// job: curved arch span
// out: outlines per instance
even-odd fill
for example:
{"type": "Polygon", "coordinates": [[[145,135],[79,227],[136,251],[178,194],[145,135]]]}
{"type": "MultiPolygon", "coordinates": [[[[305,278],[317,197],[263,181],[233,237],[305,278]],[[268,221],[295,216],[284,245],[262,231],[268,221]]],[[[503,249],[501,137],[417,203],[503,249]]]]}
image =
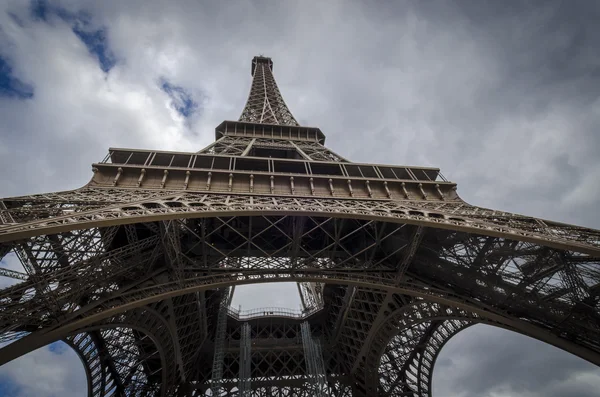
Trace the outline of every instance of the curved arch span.
{"type": "Polygon", "coordinates": [[[597,382],[592,381],[586,382],[583,378],[597,377],[600,372],[598,367],[580,361],[580,358],[549,345],[503,327],[486,324],[474,324],[474,326],[461,330],[447,340],[438,353],[432,375],[432,386],[428,397],[438,397],[459,394],[469,389],[475,381],[480,395],[488,395],[501,386],[506,394],[522,395],[526,394],[545,395],[560,390],[569,395],[597,395],[597,382]],[[504,368],[500,371],[497,364],[502,362],[504,368]],[[532,379],[542,382],[527,382],[532,379]],[[484,374],[492,375],[485,378],[484,374]]]}
{"type": "Polygon", "coordinates": [[[122,313],[99,323],[80,329],[76,333],[62,338],[66,343],[72,347],[82,361],[88,382],[88,397],[102,397],[106,395],[132,395],[165,396],[173,385],[177,385],[177,359],[173,354],[179,349],[174,349],[174,340],[170,328],[156,311],[147,307],[122,313]]]}
{"type": "Polygon", "coordinates": [[[431,396],[433,373],[436,360],[443,346],[455,335],[473,324],[456,319],[439,321],[434,320],[417,323],[404,329],[391,339],[383,352],[378,366],[379,380],[378,389],[387,395],[393,396],[405,393],[414,393],[419,396],[427,397],[431,396]]]}
{"type": "MultiPolygon", "coordinates": [[[[64,325],[45,331],[39,331],[26,336],[0,349],[0,365],[54,341],[79,332],[87,327],[128,311],[141,308],[168,298],[194,292],[243,284],[262,282],[302,281],[361,286],[365,285],[364,276],[358,281],[352,277],[323,277],[320,270],[311,272],[277,273],[271,271],[260,274],[247,274],[226,278],[222,277],[218,280],[211,283],[199,284],[194,280],[185,288],[180,287],[169,290],[136,291],[132,294],[138,299],[125,301],[123,295],[119,295],[116,301],[105,301],[95,305],[95,310],[80,310],[84,313],[75,312],[73,317],[64,321],[64,325]],[[300,273],[304,277],[297,277],[300,273]]],[[[460,318],[475,319],[479,322],[489,322],[518,332],[565,350],[595,364],[600,366],[600,354],[558,336],[543,328],[519,319],[512,318],[480,303],[470,302],[437,289],[409,284],[397,287],[388,283],[380,284],[373,282],[366,285],[370,288],[379,289],[420,299],[429,305],[433,303],[443,307],[449,307],[461,312],[460,318]]],[[[453,318],[446,314],[442,318],[453,318]]]]}
{"type": "MultiPolygon", "coordinates": [[[[471,233],[539,244],[558,249],[573,250],[590,255],[600,255],[600,245],[594,237],[583,238],[568,228],[556,233],[540,227],[533,218],[519,226],[514,220],[509,224],[510,217],[501,222],[497,220],[489,221],[482,217],[459,216],[436,209],[426,202],[398,202],[386,200],[356,200],[336,198],[318,199],[305,197],[289,198],[258,196],[169,192],[157,197],[157,192],[146,192],[141,196],[152,196],[136,202],[112,204],[86,211],[76,212],[70,210],[63,214],[61,210],[52,218],[9,224],[0,228],[0,242],[4,243],[46,234],[55,234],[74,230],[121,225],[144,222],[165,221],[177,219],[241,216],[273,216],[291,215],[357,219],[406,224],[471,233]]],[[[465,202],[457,201],[453,203],[444,203],[460,207],[465,206],[465,202]]],[[[564,225],[554,224],[559,229],[564,225]]],[[[490,210],[478,209],[482,212],[490,210]]]]}
{"type": "Polygon", "coordinates": [[[436,361],[442,349],[448,341],[461,331],[475,324],[483,324],[511,331],[554,346],[573,354],[571,351],[523,330],[461,307],[430,302],[425,300],[417,300],[398,308],[387,317],[377,330],[371,340],[367,356],[362,358],[360,368],[378,368],[378,371],[359,371],[354,374],[359,389],[366,395],[406,396],[431,397],[433,376],[436,361]]]}

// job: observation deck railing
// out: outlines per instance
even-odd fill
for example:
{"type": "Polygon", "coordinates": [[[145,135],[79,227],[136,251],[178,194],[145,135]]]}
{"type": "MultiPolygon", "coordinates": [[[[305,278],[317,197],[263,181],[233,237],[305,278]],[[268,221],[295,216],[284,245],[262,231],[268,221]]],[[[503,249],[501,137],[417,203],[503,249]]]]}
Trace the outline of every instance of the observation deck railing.
{"type": "Polygon", "coordinates": [[[282,317],[294,319],[304,319],[308,317],[322,309],[321,307],[316,307],[305,310],[299,309],[294,309],[278,307],[267,307],[245,310],[241,310],[230,306],[228,309],[228,315],[237,320],[246,320],[263,317],[282,317]]]}

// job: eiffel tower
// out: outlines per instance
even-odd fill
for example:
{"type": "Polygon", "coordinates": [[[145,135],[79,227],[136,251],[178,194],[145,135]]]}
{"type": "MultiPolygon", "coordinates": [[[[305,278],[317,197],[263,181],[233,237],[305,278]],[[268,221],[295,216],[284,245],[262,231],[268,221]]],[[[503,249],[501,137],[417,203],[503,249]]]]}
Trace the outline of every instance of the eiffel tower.
{"type": "Polygon", "coordinates": [[[197,153],[112,148],[101,162],[92,165],[93,176],[86,186],[70,191],[6,198],[0,201],[0,258],[13,252],[22,262],[24,273],[2,269],[2,275],[19,279],[20,283],[0,290],[0,341],[7,343],[0,351],[0,365],[60,339],[70,345],[83,361],[91,396],[431,396],[434,364],[443,345],[458,332],[474,324],[489,324],[535,338],[600,365],[600,231],[469,205],[458,196],[455,183],[447,180],[437,168],[354,163],[325,147],[325,135],[319,128],[300,126],[287,107],[273,77],[273,60],[258,55],[251,63],[252,85],[239,121],[225,121],[215,128],[215,142],[197,153]],[[241,311],[230,307],[234,286],[270,282],[296,282],[302,301],[302,310],[275,308],[241,311]]]}

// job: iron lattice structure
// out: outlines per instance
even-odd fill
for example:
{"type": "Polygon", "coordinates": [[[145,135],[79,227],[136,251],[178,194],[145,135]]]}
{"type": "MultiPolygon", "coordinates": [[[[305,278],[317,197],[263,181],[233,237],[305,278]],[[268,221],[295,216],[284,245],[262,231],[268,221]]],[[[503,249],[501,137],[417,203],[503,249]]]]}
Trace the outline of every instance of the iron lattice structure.
{"type": "Polygon", "coordinates": [[[216,128],[216,142],[199,152],[172,152],[111,148],[105,159],[93,165],[93,177],[87,185],[76,190],[1,199],[0,204],[0,255],[16,253],[26,273],[3,271],[1,275],[18,278],[20,283],[0,290],[0,328],[3,342],[12,342],[0,349],[1,365],[56,340],[64,340],[76,350],[86,367],[90,395],[231,396],[430,396],[434,363],[441,348],[457,332],[475,323],[491,324],[539,339],[600,365],[600,231],[469,205],[457,195],[456,186],[434,168],[353,163],[324,147],[325,135],[317,128],[299,126],[276,87],[270,58],[255,57],[252,62],[252,84],[248,101],[238,121],[225,121],[216,128]],[[227,305],[235,285],[280,281],[297,281],[304,308],[301,312],[273,308],[242,313],[227,305]]]}

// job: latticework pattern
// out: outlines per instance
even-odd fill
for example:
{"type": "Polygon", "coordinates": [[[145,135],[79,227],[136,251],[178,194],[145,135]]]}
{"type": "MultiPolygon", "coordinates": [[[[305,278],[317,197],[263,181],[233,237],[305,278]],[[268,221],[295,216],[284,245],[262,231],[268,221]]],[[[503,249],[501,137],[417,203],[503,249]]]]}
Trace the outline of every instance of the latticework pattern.
{"type": "Polygon", "coordinates": [[[13,254],[23,263],[23,273],[0,269],[0,275],[20,281],[0,291],[0,341],[11,342],[0,349],[0,365],[57,340],[69,342],[85,363],[90,396],[130,395],[135,396],[315,396],[430,396],[435,361],[444,344],[460,330],[477,322],[499,326],[554,345],[600,365],[600,231],[470,205],[457,196],[455,184],[444,179],[436,168],[354,164],[326,148],[321,130],[298,126],[276,87],[270,58],[256,57],[252,65],[253,81],[249,98],[239,122],[227,122],[216,128],[217,140],[203,151],[190,153],[111,149],[105,161],[93,165],[94,177],[84,188],[68,191],[0,199],[0,257],[13,254]],[[301,312],[272,309],[241,313],[226,306],[236,285],[278,281],[296,281],[304,307],[301,312]]]}
{"type": "Polygon", "coordinates": [[[253,78],[251,87],[247,102],[239,119],[241,121],[254,122],[266,124],[285,125],[299,125],[293,116],[285,103],[279,90],[272,72],[273,64],[270,58],[260,57],[254,57],[252,64],[252,74],[253,78]]]}

